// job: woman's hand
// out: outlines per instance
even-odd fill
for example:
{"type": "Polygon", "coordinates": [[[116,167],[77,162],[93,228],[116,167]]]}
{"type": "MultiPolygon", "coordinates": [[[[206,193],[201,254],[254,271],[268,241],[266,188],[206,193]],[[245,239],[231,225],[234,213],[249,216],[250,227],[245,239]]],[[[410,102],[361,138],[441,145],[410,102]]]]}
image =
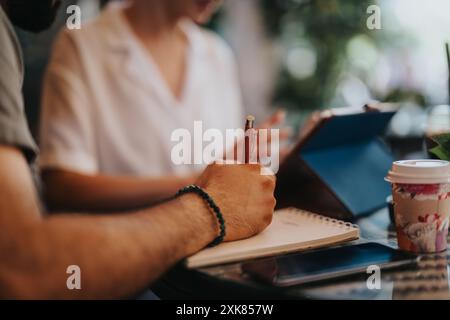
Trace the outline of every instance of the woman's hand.
{"type": "MultiPolygon", "coordinates": [[[[272,137],[270,133],[270,129],[277,129],[282,126],[286,117],[286,112],[283,110],[278,110],[268,118],[264,121],[259,124],[256,128],[257,138],[257,147],[260,147],[260,142],[261,130],[268,130],[267,134],[263,136],[266,137],[267,151],[267,156],[271,157],[272,145],[272,137]]],[[[292,148],[291,146],[286,146],[288,141],[292,134],[292,129],[289,127],[284,127],[279,129],[278,141],[281,148],[279,150],[279,158],[281,163],[287,155],[288,155],[292,148]]],[[[233,159],[234,161],[243,160],[238,158],[238,148],[243,148],[245,142],[239,141],[234,145],[233,149],[229,150],[224,158],[228,160],[233,159]]],[[[255,151],[259,162],[259,148],[255,151]]]]}

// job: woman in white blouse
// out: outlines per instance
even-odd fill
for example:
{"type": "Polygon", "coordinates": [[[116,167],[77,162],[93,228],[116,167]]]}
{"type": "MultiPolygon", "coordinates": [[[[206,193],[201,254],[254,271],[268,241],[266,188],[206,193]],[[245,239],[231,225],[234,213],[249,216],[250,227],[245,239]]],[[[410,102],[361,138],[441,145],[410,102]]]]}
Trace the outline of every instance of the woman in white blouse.
{"type": "Polygon", "coordinates": [[[71,210],[121,210],[155,203],[174,194],[181,187],[194,182],[199,168],[191,165],[175,165],[171,159],[171,134],[175,129],[184,128],[192,132],[195,120],[202,120],[203,129],[216,128],[222,131],[243,127],[243,112],[235,63],[231,51],[219,37],[194,24],[208,21],[220,1],[208,0],[136,0],[126,5],[111,5],[94,21],[82,26],[81,30],[64,30],[57,39],[45,81],[43,96],[40,139],[41,147],[40,164],[45,185],[46,197],[51,208],[71,210]]]}

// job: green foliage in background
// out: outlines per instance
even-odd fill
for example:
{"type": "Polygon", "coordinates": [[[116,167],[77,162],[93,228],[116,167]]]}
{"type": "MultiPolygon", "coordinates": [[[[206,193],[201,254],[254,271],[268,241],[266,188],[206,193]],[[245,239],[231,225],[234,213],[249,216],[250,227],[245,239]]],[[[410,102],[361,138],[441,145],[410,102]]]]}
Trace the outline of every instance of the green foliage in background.
{"type": "MultiPolygon", "coordinates": [[[[262,6],[268,33],[286,49],[298,47],[303,48],[314,54],[315,67],[311,75],[303,74],[299,77],[293,74],[285,64],[281,70],[274,99],[276,103],[296,109],[308,110],[339,106],[346,102],[336,99],[336,90],[345,72],[350,72],[366,85],[372,97],[378,100],[393,102],[411,100],[422,106],[425,102],[423,96],[416,92],[405,92],[400,88],[396,88],[387,94],[381,94],[371,89],[367,83],[367,79],[371,72],[370,67],[365,69],[352,66],[355,56],[349,56],[349,47],[353,42],[359,49],[355,52],[371,52],[379,50],[384,44],[396,41],[384,32],[369,30],[366,24],[368,16],[367,7],[378,2],[373,0],[259,0],[262,6]]],[[[370,61],[370,55],[360,55],[359,59],[370,61]]],[[[298,59],[302,59],[301,50],[298,59]]]]}
{"type": "Polygon", "coordinates": [[[295,0],[262,0],[268,31],[275,37],[285,37],[285,41],[298,44],[307,43],[316,55],[316,68],[314,74],[304,79],[296,79],[285,67],[281,72],[275,99],[280,100],[286,105],[296,105],[300,104],[306,108],[316,109],[322,108],[328,104],[334,95],[346,56],[347,43],[356,35],[363,34],[371,38],[373,33],[365,27],[367,17],[366,10],[372,1],[366,0],[355,1],[341,0],[307,0],[303,1],[295,0]]]}
{"type": "Polygon", "coordinates": [[[450,134],[443,134],[432,137],[432,140],[438,145],[428,151],[435,156],[442,160],[450,161],[450,134]]]}

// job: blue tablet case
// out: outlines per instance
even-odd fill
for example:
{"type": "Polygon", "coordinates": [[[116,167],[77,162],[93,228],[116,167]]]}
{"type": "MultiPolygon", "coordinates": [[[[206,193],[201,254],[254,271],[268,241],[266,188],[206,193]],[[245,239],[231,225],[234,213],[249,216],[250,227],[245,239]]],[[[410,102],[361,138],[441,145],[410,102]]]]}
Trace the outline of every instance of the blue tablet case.
{"type": "Polygon", "coordinates": [[[312,134],[298,151],[300,157],[315,174],[320,178],[342,203],[355,217],[359,215],[369,213],[386,205],[386,197],[390,194],[390,185],[385,182],[384,178],[391,166],[394,159],[390,152],[379,137],[384,132],[395,112],[369,112],[336,116],[329,119],[312,134]]]}

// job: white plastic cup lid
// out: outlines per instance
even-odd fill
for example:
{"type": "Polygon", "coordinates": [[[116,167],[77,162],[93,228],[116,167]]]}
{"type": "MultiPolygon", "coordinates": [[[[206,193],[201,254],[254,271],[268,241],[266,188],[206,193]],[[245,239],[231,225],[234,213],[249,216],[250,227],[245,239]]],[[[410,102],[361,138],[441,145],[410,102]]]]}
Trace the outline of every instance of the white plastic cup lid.
{"type": "Polygon", "coordinates": [[[406,160],[394,162],[385,180],[391,183],[414,184],[427,184],[446,183],[450,183],[450,162],[441,160],[431,160],[426,159],[422,160],[406,160]]]}

